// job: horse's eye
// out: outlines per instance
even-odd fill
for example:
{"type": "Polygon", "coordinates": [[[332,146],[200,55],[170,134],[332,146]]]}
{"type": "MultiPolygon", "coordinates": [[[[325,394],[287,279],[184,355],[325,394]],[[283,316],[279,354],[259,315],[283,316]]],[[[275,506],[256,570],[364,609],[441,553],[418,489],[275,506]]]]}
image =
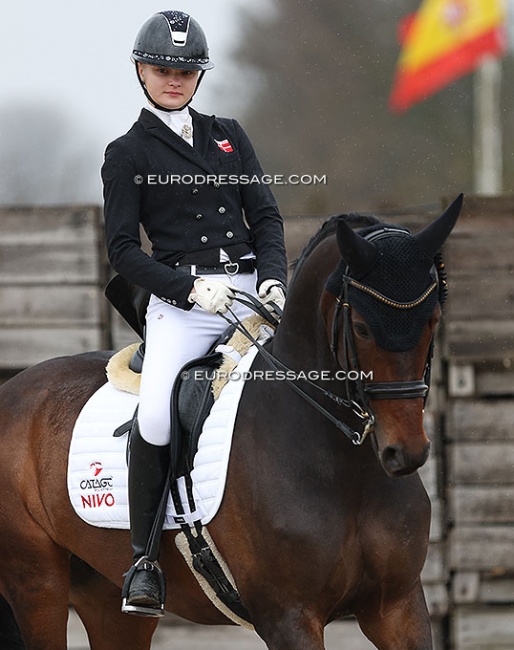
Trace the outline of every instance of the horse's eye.
{"type": "Polygon", "coordinates": [[[372,337],[369,329],[367,325],[363,323],[359,322],[357,322],[353,325],[356,335],[364,339],[371,339],[372,337]]]}

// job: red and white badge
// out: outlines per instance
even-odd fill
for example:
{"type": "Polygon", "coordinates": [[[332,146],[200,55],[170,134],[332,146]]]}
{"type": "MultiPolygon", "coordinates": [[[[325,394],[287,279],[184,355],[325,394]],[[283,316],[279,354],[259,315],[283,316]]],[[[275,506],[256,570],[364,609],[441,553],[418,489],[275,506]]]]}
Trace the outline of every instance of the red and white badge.
{"type": "Polygon", "coordinates": [[[233,152],[233,148],[231,144],[228,139],[227,139],[219,141],[215,139],[215,141],[220,149],[226,153],[230,153],[233,152]]]}

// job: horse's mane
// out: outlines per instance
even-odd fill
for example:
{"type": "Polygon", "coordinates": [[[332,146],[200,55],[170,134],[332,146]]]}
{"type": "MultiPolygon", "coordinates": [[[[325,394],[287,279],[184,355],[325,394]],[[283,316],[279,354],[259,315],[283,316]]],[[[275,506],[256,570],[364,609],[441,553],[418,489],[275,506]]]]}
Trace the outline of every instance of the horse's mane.
{"type": "Polygon", "coordinates": [[[299,257],[292,261],[290,266],[293,271],[293,280],[302,265],[316,247],[328,237],[335,234],[338,221],[343,220],[354,229],[361,229],[372,230],[382,224],[373,214],[352,212],[347,214],[335,215],[326,220],[305,246],[299,256],[299,257]]]}

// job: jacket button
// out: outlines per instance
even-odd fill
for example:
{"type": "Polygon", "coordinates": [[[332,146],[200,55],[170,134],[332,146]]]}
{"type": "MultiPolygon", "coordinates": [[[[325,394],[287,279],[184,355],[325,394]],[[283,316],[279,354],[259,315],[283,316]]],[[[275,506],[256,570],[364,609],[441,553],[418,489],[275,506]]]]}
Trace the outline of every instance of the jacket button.
{"type": "Polygon", "coordinates": [[[172,303],[175,307],[177,305],[177,301],[175,299],[171,301],[171,305],[172,303]]]}
{"type": "Polygon", "coordinates": [[[217,189],[220,187],[220,183],[216,181],[216,182],[213,183],[213,187],[217,189]]]}
{"type": "Polygon", "coordinates": [[[221,214],[224,214],[226,212],[226,208],[222,206],[218,208],[218,212],[221,214]]]}
{"type": "Polygon", "coordinates": [[[193,188],[191,191],[191,192],[193,195],[197,195],[199,191],[198,188],[193,188]]]}
{"type": "Polygon", "coordinates": [[[208,237],[204,235],[204,236],[201,237],[201,242],[203,243],[207,243],[208,241],[208,237]]]}
{"type": "Polygon", "coordinates": [[[227,239],[228,238],[232,238],[234,236],[232,231],[228,231],[226,234],[227,239]]]}
{"type": "Polygon", "coordinates": [[[202,214],[197,214],[195,218],[197,219],[195,220],[200,220],[204,217],[203,216],[202,214]]]}

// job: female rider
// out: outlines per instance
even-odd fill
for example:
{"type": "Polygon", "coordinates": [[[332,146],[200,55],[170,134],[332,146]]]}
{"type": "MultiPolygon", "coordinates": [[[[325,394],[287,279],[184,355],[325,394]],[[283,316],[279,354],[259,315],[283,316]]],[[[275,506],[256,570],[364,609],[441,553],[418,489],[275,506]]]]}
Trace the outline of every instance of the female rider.
{"type": "Polygon", "coordinates": [[[145,21],[136,38],[132,54],[138,79],[148,102],[133,127],[107,147],[102,172],[107,249],[112,266],[122,277],[152,294],[146,312],[145,348],[137,423],[132,433],[128,483],[133,567],[126,577],[122,611],[143,615],[162,616],[165,596],[158,564],[144,554],[165,485],[169,459],[170,428],[169,397],[175,379],[185,362],[206,352],[227,325],[221,316],[230,306],[240,318],[249,314],[247,308],[232,301],[238,288],[259,296],[262,302],[283,306],[286,277],[286,260],[282,220],[268,185],[254,180],[263,177],[261,168],[247,135],[235,120],[201,114],[188,107],[205,71],[212,68],[204,31],[190,15],[179,11],[162,11],[145,21]],[[153,245],[151,257],[141,250],[140,224],[153,245]]]}

